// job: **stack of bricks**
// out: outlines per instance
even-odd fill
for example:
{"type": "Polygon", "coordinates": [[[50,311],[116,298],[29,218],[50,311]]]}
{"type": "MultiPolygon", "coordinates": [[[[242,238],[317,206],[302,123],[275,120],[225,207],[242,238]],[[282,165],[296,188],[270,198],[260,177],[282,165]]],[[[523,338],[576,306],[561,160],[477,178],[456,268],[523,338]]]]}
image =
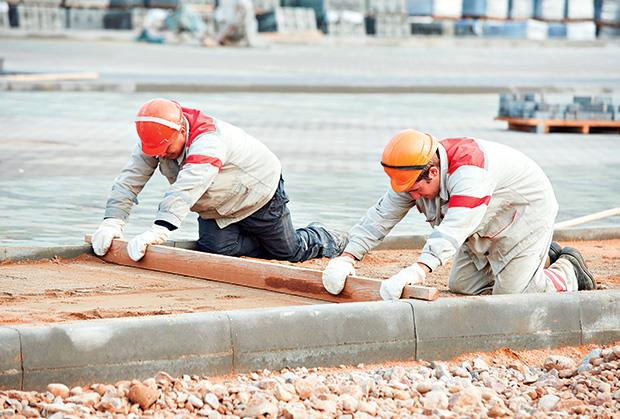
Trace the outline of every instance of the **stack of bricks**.
{"type": "Polygon", "coordinates": [[[620,106],[616,112],[611,97],[591,96],[574,96],[572,104],[554,104],[546,102],[541,94],[533,93],[517,94],[505,93],[500,95],[500,100],[498,116],[527,119],[562,120],[589,120],[612,121],[620,119],[620,106]]]}

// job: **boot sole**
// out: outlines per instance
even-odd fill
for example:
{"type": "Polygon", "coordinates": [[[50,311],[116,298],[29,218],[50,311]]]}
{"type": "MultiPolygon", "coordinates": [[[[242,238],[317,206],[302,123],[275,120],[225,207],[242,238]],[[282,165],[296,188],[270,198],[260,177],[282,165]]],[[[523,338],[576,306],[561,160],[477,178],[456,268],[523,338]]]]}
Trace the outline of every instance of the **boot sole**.
{"type": "Polygon", "coordinates": [[[576,260],[580,268],[584,273],[588,279],[590,283],[591,288],[585,288],[585,290],[592,290],[596,289],[596,283],[592,274],[588,269],[585,264],[585,262],[581,254],[575,249],[568,247],[564,247],[561,254],[569,257],[572,259],[576,260]]]}

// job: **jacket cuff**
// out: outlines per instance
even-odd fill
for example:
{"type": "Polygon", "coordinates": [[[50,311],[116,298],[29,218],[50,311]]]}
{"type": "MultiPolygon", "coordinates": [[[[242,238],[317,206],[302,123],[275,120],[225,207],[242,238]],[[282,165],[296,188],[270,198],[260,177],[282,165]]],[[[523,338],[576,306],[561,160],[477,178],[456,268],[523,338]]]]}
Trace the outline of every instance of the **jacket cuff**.
{"type": "Polygon", "coordinates": [[[120,219],[126,222],[129,216],[129,212],[116,208],[106,208],[103,219],[109,218],[113,218],[120,219]]]}
{"type": "Polygon", "coordinates": [[[354,256],[357,260],[361,260],[364,256],[366,254],[366,250],[362,247],[353,243],[350,242],[346,247],[343,252],[344,253],[348,253],[354,256]]]}
{"type": "Polygon", "coordinates": [[[159,212],[156,217],[156,220],[161,221],[168,223],[176,228],[177,228],[181,225],[182,221],[178,217],[171,213],[167,212],[159,212]]]}
{"type": "Polygon", "coordinates": [[[425,252],[420,255],[420,256],[417,261],[418,262],[423,264],[427,266],[432,270],[430,271],[435,271],[441,264],[441,260],[432,254],[430,253],[425,252]]]}

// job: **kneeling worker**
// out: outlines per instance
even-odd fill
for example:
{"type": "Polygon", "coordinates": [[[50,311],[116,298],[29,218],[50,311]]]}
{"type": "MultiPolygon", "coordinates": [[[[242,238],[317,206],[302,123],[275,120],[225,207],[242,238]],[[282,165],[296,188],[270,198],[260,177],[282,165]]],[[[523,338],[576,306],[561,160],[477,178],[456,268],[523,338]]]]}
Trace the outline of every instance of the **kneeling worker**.
{"type": "Polygon", "coordinates": [[[138,195],[157,168],[171,184],[160,204],[152,228],[128,241],[127,251],[132,260],[137,261],[144,256],[147,245],[164,243],[173,231],[178,228],[190,210],[198,213],[199,235],[198,246],[201,251],[232,256],[248,256],[301,262],[312,258],[338,256],[346,244],[346,237],[317,223],[295,230],[287,207],[288,197],[284,190],[280,161],[265,145],[239,128],[205,114],[199,110],[182,107],[175,101],[164,99],[153,99],[142,106],[135,120],[137,132],[141,140],[134,149],[129,161],[114,182],[105,210],[104,220],[93,235],[92,246],[95,253],[101,256],[107,252],[114,238],[121,238],[123,229],[138,195]]]}
{"type": "Polygon", "coordinates": [[[580,253],[574,248],[562,248],[552,240],[553,228],[558,207],[549,179],[535,162],[517,150],[497,143],[471,138],[450,138],[439,141],[431,135],[412,130],[405,130],[393,137],[384,149],[381,163],[391,182],[391,188],[349,232],[349,242],[341,256],[330,261],[323,274],[323,286],[332,294],[341,293],[348,275],[354,274],[354,264],[381,241],[402,218],[414,207],[424,215],[433,228],[417,262],[381,283],[380,295],[385,300],[399,299],[405,286],[409,284],[423,284],[428,273],[453,258],[447,286],[453,292],[467,294],[493,293],[498,294],[577,291],[596,289],[596,284],[580,253]]]}

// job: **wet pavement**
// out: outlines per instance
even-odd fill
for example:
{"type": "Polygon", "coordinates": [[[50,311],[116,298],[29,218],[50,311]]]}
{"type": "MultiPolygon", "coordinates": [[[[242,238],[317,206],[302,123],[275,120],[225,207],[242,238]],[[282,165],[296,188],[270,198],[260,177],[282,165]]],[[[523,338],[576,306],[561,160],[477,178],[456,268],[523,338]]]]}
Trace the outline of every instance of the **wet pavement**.
{"type": "MultiPolygon", "coordinates": [[[[542,135],[506,131],[505,123],[493,120],[498,104],[498,95],[435,95],[255,94],[226,94],[166,94],[189,106],[200,107],[215,116],[240,126],[267,144],[282,160],[294,223],[299,226],[318,221],[345,230],[354,224],[385,190],[388,182],[378,163],[383,145],[396,132],[407,127],[425,130],[439,137],[473,136],[508,144],[525,152],[543,167],[553,183],[560,206],[559,221],[618,206],[620,202],[617,181],[620,177],[620,137],[616,134],[585,135],[568,133],[542,135]]],[[[114,178],[127,159],[136,137],[131,119],[141,104],[154,96],[150,93],[3,92],[0,99],[0,245],[80,244],[84,234],[94,231],[101,219],[106,198],[114,178]]],[[[150,226],[166,185],[162,177],[156,174],[143,192],[126,231],[129,237],[150,226]]],[[[412,213],[393,232],[400,234],[416,234],[429,232],[421,215],[412,213]]],[[[190,215],[182,227],[172,239],[195,239],[197,227],[194,214],[190,215]]],[[[617,225],[618,221],[612,218],[592,225],[617,225]]],[[[556,95],[557,100],[566,100],[570,96],[556,95]]]]}

